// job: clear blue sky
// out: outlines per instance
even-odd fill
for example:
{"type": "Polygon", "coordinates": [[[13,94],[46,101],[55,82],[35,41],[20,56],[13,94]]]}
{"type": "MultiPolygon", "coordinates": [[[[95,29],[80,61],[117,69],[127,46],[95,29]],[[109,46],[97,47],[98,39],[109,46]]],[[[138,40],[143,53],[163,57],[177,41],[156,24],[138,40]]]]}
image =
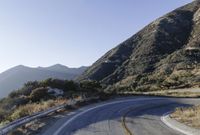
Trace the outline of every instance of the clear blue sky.
{"type": "Polygon", "coordinates": [[[149,23],[155,19],[176,8],[192,1],[193,0],[0,0],[0,72],[1,72],[11,67],[21,64],[34,67],[41,66],[47,66],[58,63],[72,67],[76,67],[84,65],[90,65],[94,62],[106,52],[135,33],[149,23]]]}

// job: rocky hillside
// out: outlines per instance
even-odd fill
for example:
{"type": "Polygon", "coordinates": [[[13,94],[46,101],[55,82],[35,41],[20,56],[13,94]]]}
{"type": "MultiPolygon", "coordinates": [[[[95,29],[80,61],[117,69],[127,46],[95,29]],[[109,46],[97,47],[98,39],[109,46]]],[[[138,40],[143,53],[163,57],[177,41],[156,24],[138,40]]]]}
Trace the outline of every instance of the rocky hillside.
{"type": "Polygon", "coordinates": [[[196,0],[196,1],[175,10],[163,16],[151,23],[140,31],[119,45],[108,52],[91,66],[79,79],[80,80],[90,79],[93,80],[97,80],[109,85],[109,89],[113,88],[114,89],[119,91],[124,90],[147,91],[152,90],[172,88],[189,87],[193,86],[200,85],[200,0],[196,0]]]}

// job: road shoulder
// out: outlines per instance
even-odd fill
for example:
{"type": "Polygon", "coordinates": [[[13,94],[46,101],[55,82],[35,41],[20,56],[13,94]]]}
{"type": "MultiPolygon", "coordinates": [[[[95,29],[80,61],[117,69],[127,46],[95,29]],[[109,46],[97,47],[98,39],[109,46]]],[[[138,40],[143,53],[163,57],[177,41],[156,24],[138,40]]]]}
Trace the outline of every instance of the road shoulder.
{"type": "Polygon", "coordinates": [[[200,134],[200,130],[199,129],[195,129],[190,127],[175,120],[171,118],[170,118],[169,114],[170,116],[170,112],[169,112],[165,114],[161,117],[162,122],[166,124],[165,125],[169,126],[168,127],[180,132],[186,135],[198,135],[200,134]]]}

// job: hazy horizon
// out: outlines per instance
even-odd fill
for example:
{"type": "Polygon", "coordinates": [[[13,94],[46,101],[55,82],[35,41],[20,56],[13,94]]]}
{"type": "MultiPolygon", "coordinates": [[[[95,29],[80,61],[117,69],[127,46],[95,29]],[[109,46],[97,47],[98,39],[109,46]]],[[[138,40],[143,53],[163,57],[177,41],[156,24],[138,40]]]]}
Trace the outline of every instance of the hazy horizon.
{"type": "MultiPolygon", "coordinates": [[[[86,66],[82,65],[84,66],[74,67],[70,67],[66,65],[58,63],[55,64],[47,66],[30,66],[19,64],[21,65],[16,65],[5,70],[0,72],[0,74],[10,70],[10,69],[15,68],[21,66],[23,66],[27,68],[48,68],[52,66],[58,65],[65,66],[68,68],[74,69],[72,68],[78,68],[76,69],[83,67],[89,67],[87,66],[86,66]]],[[[91,66],[90,64],[89,66],[91,66]]]]}
{"type": "Polygon", "coordinates": [[[75,0],[77,1],[71,0],[66,1],[64,0],[28,0],[30,1],[22,0],[15,1],[13,0],[7,0],[5,1],[0,1],[0,15],[1,19],[0,24],[0,58],[1,64],[0,69],[0,73],[12,67],[19,65],[23,65],[31,67],[47,67],[58,63],[70,67],[89,66],[110,49],[131,36],[155,19],[185,4],[194,1],[192,0],[182,0],[178,1],[170,0],[166,1],[160,0],[147,1],[143,0],[118,0],[120,1],[112,0],[108,1],[104,0],[75,0]]]}

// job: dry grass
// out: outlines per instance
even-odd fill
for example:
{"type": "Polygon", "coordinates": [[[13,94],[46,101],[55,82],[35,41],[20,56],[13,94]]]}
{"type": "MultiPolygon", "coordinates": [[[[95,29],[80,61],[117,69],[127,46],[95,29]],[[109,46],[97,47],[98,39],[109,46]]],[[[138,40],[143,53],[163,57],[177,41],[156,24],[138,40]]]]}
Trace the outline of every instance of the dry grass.
{"type": "Polygon", "coordinates": [[[32,115],[34,113],[35,113],[46,110],[52,107],[53,107],[67,103],[67,100],[63,99],[64,100],[50,100],[38,103],[33,103],[27,104],[23,106],[19,106],[12,114],[10,117],[10,118],[12,121],[25,116],[32,115]]]}
{"type": "Polygon", "coordinates": [[[165,96],[176,97],[180,97],[195,98],[200,97],[200,92],[169,92],[165,91],[167,92],[153,93],[150,94],[157,96],[165,96]]]}
{"type": "MultiPolygon", "coordinates": [[[[44,118],[34,120],[13,130],[7,135],[28,135],[43,134],[43,132],[50,128],[53,124],[55,124],[56,121],[61,119],[63,118],[62,115],[66,115],[66,113],[68,113],[72,110],[70,109],[65,108],[65,110],[57,112],[55,115],[55,113],[50,115],[47,116],[49,117],[42,117],[44,118]],[[58,115],[59,113],[60,115],[60,116],[58,115]]],[[[58,100],[60,101],[56,101],[60,104],[67,102],[68,101],[62,100],[64,101],[60,100],[62,101],[58,100]]],[[[83,99],[83,97],[79,96],[77,96],[76,99],[83,99]]],[[[88,104],[83,102],[83,104],[81,106],[87,105],[88,104]]],[[[90,103],[94,103],[98,101],[90,101],[90,103]]],[[[77,107],[78,109],[78,106],[74,107],[76,108],[77,107]]]]}
{"type": "Polygon", "coordinates": [[[176,119],[176,120],[189,126],[192,127],[200,129],[200,105],[198,106],[191,107],[185,108],[177,108],[174,113],[170,115],[170,117],[176,119]]]}
{"type": "Polygon", "coordinates": [[[156,91],[154,92],[126,92],[120,93],[118,94],[127,95],[139,95],[154,96],[163,96],[172,97],[187,98],[199,98],[200,96],[200,92],[194,92],[186,91],[182,92],[172,91],[156,91]]]}
{"type": "Polygon", "coordinates": [[[145,92],[142,94],[151,95],[158,96],[162,96],[177,97],[182,97],[195,98],[200,97],[200,88],[196,87],[198,88],[179,89],[169,90],[151,91],[153,92],[145,92]]]}

